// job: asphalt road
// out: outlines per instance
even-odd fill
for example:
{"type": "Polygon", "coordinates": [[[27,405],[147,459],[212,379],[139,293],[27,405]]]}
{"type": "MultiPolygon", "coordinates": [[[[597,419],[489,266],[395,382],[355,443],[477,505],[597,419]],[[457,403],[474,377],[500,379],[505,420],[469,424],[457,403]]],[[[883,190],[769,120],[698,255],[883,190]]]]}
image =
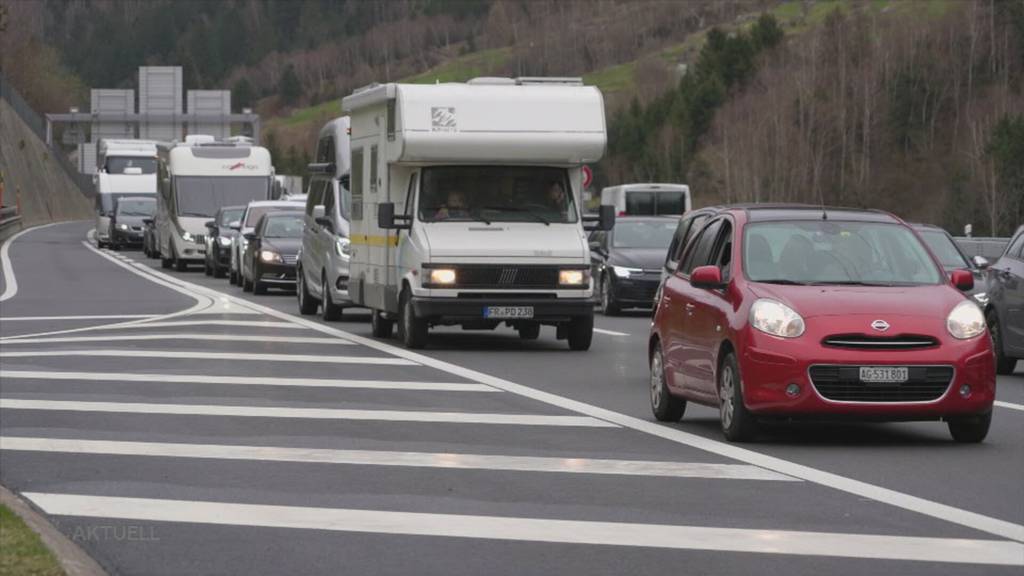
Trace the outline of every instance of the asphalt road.
{"type": "Polygon", "coordinates": [[[649,325],[646,313],[598,319],[594,347],[574,354],[547,329],[536,342],[523,342],[510,330],[487,332],[436,331],[422,355],[370,337],[367,315],[349,310],[339,323],[298,316],[294,294],[251,295],[196,271],[165,272],[137,252],[100,252],[84,241],[90,225],[74,223],[31,230],[9,246],[0,310],[0,483],[20,493],[112,574],[607,574],[673,572],[692,574],[1018,574],[1024,565],[1024,373],[1000,379],[993,429],[984,445],[956,446],[941,423],[773,426],[757,444],[738,446],[722,442],[715,411],[691,405],[681,424],[659,425],[649,414],[644,344],[649,325]]]}

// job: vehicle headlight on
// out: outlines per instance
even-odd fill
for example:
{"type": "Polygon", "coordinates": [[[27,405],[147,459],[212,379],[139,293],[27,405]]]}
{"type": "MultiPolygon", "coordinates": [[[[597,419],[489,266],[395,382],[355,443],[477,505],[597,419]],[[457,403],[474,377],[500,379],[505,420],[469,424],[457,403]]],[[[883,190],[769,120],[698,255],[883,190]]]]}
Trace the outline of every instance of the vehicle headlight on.
{"type": "Polygon", "coordinates": [[[578,269],[568,269],[559,271],[559,284],[565,286],[580,286],[588,284],[589,277],[588,270],[578,269]]]}
{"type": "Polygon", "coordinates": [[[183,241],[187,242],[191,242],[195,241],[193,236],[190,232],[186,231],[182,233],[181,237],[183,241]]]}
{"type": "Polygon", "coordinates": [[[125,231],[129,229],[129,227],[127,224],[123,224],[123,223],[118,225],[118,229],[125,231]]]}
{"type": "Polygon", "coordinates": [[[457,276],[455,269],[445,268],[437,268],[433,269],[429,269],[429,280],[430,284],[441,285],[450,285],[455,284],[457,276]]]}
{"type": "Polygon", "coordinates": [[[795,338],[801,336],[805,330],[805,324],[803,318],[791,308],[777,301],[763,298],[754,302],[750,311],[750,323],[754,328],[771,335],[787,338],[795,338]]]}
{"type": "Polygon", "coordinates": [[[219,242],[222,247],[228,247],[232,244],[232,239],[229,237],[224,236],[220,236],[218,239],[219,242]]]}
{"type": "Polygon", "coordinates": [[[980,292],[974,294],[972,296],[977,303],[982,306],[986,306],[989,302],[989,298],[986,292],[980,292]]]}
{"type": "Polygon", "coordinates": [[[966,339],[973,338],[986,332],[986,325],[984,317],[979,307],[974,303],[966,300],[956,305],[948,316],[946,322],[947,330],[954,338],[961,339],[966,339]]]}
{"type": "Polygon", "coordinates": [[[351,257],[351,244],[349,238],[340,237],[336,239],[335,246],[335,251],[337,255],[341,257],[346,259],[351,257]]]}
{"type": "Polygon", "coordinates": [[[279,253],[269,250],[262,250],[260,253],[260,257],[263,262],[274,263],[279,263],[283,261],[281,256],[279,253]]]}
{"type": "Polygon", "coordinates": [[[629,278],[633,274],[641,274],[643,269],[637,268],[632,268],[617,266],[611,266],[611,267],[615,275],[621,278],[629,278]]]}

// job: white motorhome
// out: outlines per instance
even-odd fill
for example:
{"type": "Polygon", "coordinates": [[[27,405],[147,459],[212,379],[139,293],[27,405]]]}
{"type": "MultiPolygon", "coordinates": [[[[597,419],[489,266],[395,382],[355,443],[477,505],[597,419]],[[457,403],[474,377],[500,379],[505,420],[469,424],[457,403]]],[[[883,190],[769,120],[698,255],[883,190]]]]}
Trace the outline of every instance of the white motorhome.
{"type": "Polygon", "coordinates": [[[98,246],[104,247],[109,244],[110,213],[118,197],[128,195],[139,195],[156,194],[157,146],[156,141],[123,139],[101,139],[98,146],[98,169],[93,178],[97,193],[96,198],[96,216],[95,235],[98,246]]]}
{"type": "Polygon", "coordinates": [[[689,186],[681,184],[649,183],[634,183],[602,188],[601,197],[601,204],[614,205],[617,215],[630,216],[681,215],[691,210],[691,198],[689,186]]]}
{"type": "MultiPolygon", "coordinates": [[[[589,349],[593,330],[593,309],[589,251],[580,204],[583,165],[601,159],[607,140],[601,91],[576,79],[522,79],[476,79],[464,84],[407,85],[391,83],[364,88],[343,99],[343,111],[351,115],[351,276],[348,293],[354,303],[372,308],[373,335],[386,338],[397,319],[399,337],[408,348],[424,347],[430,325],[459,325],[467,329],[492,329],[504,322],[516,328],[523,339],[537,338],[541,325],[552,325],[573,350],[589,349]]],[[[610,228],[615,214],[605,206],[595,227],[610,228]]]]}
{"type": "Polygon", "coordinates": [[[270,155],[265,148],[230,142],[199,142],[191,143],[173,143],[160,145],[158,170],[159,192],[155,221],[157,245],[163,267],[184,270],[190,263],[202,264],[205,257],[205,225],[222,206],[243,205],[255,200],[270,199],[274,173],[270,155]]]}

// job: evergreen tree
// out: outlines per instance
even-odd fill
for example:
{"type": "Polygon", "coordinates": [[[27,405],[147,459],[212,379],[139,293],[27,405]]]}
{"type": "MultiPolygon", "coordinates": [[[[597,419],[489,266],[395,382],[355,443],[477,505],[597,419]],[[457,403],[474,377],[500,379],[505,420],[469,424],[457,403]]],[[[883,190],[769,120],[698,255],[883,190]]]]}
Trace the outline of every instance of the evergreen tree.
{"type": "Polygon", "coordinates": [[[298,100],[302,92],[302,86],[293,65],[289,64],[286,68],[278,84],[278,92],[281,97],[283,102],[288,105],[294,105],[298,100]]]}

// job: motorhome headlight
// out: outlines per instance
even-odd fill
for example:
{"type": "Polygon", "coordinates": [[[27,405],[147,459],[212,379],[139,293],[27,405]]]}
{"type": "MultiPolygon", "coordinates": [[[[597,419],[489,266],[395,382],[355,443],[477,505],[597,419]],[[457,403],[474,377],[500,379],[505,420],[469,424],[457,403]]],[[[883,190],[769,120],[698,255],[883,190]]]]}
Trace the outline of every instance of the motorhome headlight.
{"type": "Polygon", "coordinates": [[[279,253],[269,250],[262,250],[260,253],[260,257],[263,262],[272,263],[279,263],[283,261],[281,256],[279,253]]]}
{"type": "Polygon", "coordinates": [[[337,237],[335,244],[335,251],[338,256],[344,258],[342,259],[347,259],[351,257],[351,244],[349,239],[342,237],[337,237]]]}
{"type": "Polygon", "coordinates": [[[118,225],[118,229],[125,231],[129,229],[129,225],[123,223],[118,225]]]}
{"type": "Polygon", "coordinates": [[[437,285],[452,285],[456,283],[457,274],[455,270],[450,268],[436,268],[427,270],[430,284],[437,285]]]}
{"type": "Polygon", "coordinates": [[[787,338],[793,338],[801,336],[805,330],[805,324],[803,318],[791,308],[775,300],[763,298],[754,302],[750,311],[750,323],[756,329],[772,335],[787,338]]]}
{"type": "Polygon", "coordinates": [[[589,279],[589,275],[587,270],[579,269],[565,269],[559,271],[559,284],[563,286],[581,286],[587,284],[589,279]]]}
{"type": "Polygon", "coordinates": [[[611,266],[614,273],[617,277],[624,278],[628,278],[634,274],[641,274],[643,269],[637,268],[632,268],[617,266],[611,266]]]}
{"type": "Polygon", "coordinates": [[[223,247],[228,247],[232,244],[232,239],[229,237],[223,236],[218,237],[219,244],[223,247]]]}
{"type": "Polygon", "coordinates": [[[948,332],[955,338],[960,339],[966,339],[973,338],[982,334],[986,331],[986,326],[984,316],[977,304],[966,300],[955,306],[948,316],[946,323],[948,332]]]}
{"type": "Polygon", "coordinates": [[[181,237],[183,241],[187,242],[191,242],[195,241],[193,236],[190,232],[186,231],[182,233],[181,237]]]}

